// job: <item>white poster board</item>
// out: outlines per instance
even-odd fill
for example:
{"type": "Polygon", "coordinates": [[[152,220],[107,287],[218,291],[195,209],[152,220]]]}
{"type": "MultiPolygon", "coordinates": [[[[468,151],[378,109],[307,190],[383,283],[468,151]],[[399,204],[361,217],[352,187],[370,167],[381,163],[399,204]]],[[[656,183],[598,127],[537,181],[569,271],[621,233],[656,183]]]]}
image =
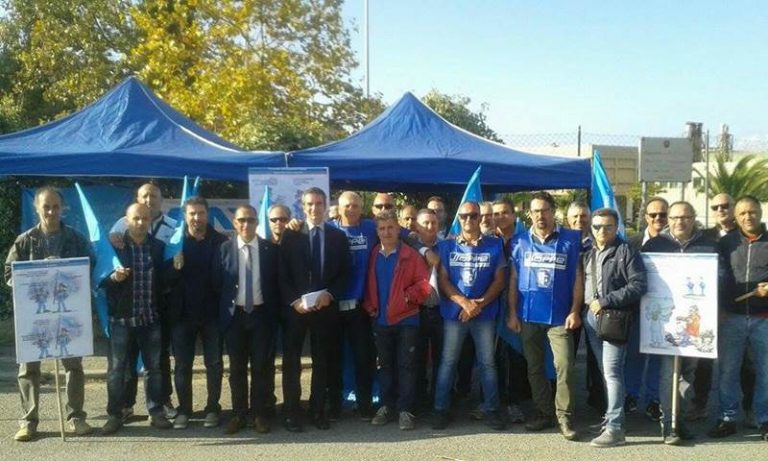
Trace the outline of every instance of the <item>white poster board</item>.
{"type": "Polygon", "coordinates": [[[318,167],[316,168],[249,168],[249,202],[256,210],[260,209],[261,201],[265,191],[265,186],[269,186],[271,203],[287,205],[291,210],[292,217],[303,220],[305,217],[302,209],[301,198],[303,191],[311,187],[317,187],[323,190],[330,200],[329,171],[327,167],[318,167]]]}
{"type": "Polygon", "coordinates": [[[88,356],[93,355],[93,340],[90,280],[90,263],[88,257],[12,262],[13,295],[16,341],[17,364],[52,359],[88,356]]]}
{"type": "Polygon", "coordinates": [[[717,359],[718,309],[718,260],[716,254],[642,253],[642,258],[647,270],[648,290],[641,300],[640,311],[640,353],[687,356],[717,359]]]}

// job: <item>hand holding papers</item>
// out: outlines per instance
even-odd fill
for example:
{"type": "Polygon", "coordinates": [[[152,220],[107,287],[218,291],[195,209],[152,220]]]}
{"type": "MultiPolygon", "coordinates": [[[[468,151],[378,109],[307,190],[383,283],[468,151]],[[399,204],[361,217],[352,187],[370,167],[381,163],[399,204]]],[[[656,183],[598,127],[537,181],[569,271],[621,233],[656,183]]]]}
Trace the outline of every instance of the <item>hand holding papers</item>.
{"type": "Polygon", "coordinates": [[[312,292],[302,295],[300,304],[304,311],[308,312],[321,309],[329,305],[332,299],[329,293],[325,290],[320,290],[318,291],[312,292]]]}

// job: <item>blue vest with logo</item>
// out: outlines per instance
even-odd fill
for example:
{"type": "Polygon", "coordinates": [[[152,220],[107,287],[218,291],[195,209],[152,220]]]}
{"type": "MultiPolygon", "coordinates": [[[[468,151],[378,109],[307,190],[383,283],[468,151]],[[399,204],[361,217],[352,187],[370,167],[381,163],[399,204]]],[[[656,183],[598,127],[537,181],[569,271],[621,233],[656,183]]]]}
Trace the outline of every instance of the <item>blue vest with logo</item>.
{"type": "MultiPolygon", "coordinates": [[[[470,299],[479,298],[487,291],[494,279],[497,268],[504,263],[503,241],[496,237],[484,236],[479,241],[477,246],[464,245],[453,239],[438,242],[438,248],[442,265],[448,272],[450,280],[461,294],[470,299]]],[[[457,320],[462,309],[458,304],[454,303],[447,297],[442,297],[440,302],[441,316],[447,320],[457,320]]],[[[499,310],[499,297],[484,307],[476,319],[483,320],[494,320],[499,310]]]]}
{"type": "Polygon", "coordinates": [[[522,321],[556,326],[565,324],[565,319],[570,312],[581,247],[581,232],[568,229],[558,228],[555,235],[543,243],[533,236],[531,231],[513,236],[511,263],[515,265],[518,276],[518,313],[522,321]]]}
{"type": "Polygon", "coordinates": [[[340,300],[362,300],[367,277],[368,263],[371,251],[378,239],[377,235],[375,221],[368,219],[362,219],[357,226],[343,226],[333,220],[334,226],[344,232],[347,236],[352,256],[352,275],[348,286],[340,300]]]}

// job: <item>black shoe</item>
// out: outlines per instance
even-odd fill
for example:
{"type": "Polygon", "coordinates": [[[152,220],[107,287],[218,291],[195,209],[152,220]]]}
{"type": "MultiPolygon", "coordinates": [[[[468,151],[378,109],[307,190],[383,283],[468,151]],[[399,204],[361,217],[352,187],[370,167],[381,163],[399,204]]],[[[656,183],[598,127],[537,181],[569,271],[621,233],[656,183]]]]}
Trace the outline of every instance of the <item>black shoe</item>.
{"type": "Polygon", "coordinates": [[[234,434],[245,428],[247,424],[245,418],[240,417],[235,415],[227,424],[224,429],[225,434],[234,434]]]}
{"type": "Polygon", "coordinates": [[[633,413],[637,410],[638,406],[637,399],[631,395],[627,395],[625,399],[624,408],[625,413],[630,414],[628,413],[633,413]]]}
{"type": "Polygon", "coordinates": [[[721,438],[729,436],[735,434],[737,431],[736,424],[730,421],[718,420],[715,426],[708,432],[708,436],[712,438],[721,438]]]}
{"type": "Polygon", "coordinates": [[[446,429],[449,424],[450,419],[447,411],[435,411],[433,415],[432,428],[434,430],[442,430],[446,429]]]}
{"type": "Polygon", "coordinates": [[[327,415],[327,419],[331,422],[336,422],[340,420],[342,412],[341,407],[335,407],[328,410],[327,415]]]}
{"type": "Polygon", "coordinates": [[[487,426],[494,430],[501,431],[506,429],[506,423],[505,419],[501,416],[499,411],[493,411],[486,414],[484,418],[487,426]]]}
{"type": "Polygon", "coordinates": [[[645,413],[647,417],[653,421],[660,421],[662,417],[662,413],[660,407],[659,401],[651,401],[646,408],[645,413]]]}
{"type": "Polygon", "coordinates": [[[290,417],[285,417],[283,421],[283,425],[286,430],[290,432],[302,432],[303,428],[301,423],[298,417],[292,416],[288,416],[290,417]]]}
{"type": "Polygon", "coordinates": [[[767,442],[768,442],[768,422],[760,424],[759,428],[761,435],[762,439],[767,442]]]}
{"type": "Polygon", "coordinates": [[[526,422],[525,427],[526,431],[540,431],[546,429],[555,427],[555,420],[552,416],[547,416],[540,414],[536,414],[530,421],[526,422]]]}
{"type": "Polygon", "coordinates": [[[573,441],[577,440],[578,436],[577,432],[573,428],[571,421],[567,418],[563,418],[558,421],[558,426],[559,430],[563,436],[566,440],[573,441]]]}
{"type": "Polygon", "coordinates": [[[677,427],[673,430],[669,429],[667,432],[666,427],[663,433],[664,442],[665,444],[674,446],[683,444],[684,441],[689,441],[695,439],[695,435],[691,432],[688,429],[685,425],[678,423],[677,427]]]}
{"type": "Polygon", "coordinates": [[[315,427],[320,430],[326,430],[330,429],[330,423],[328,417],[323,413],[319,413],[312,416],[314,417],[312,419],[315,427]]]}
{"type": "Polygon", "coordinates": [[[369,422],[373,419],[374,413],[373,408],[369,407],[364,407],[359,409],[358,410],[358,414],[362,422],[369,422]]]}
{"type": "Polygon", "coordinates": [[[256,432],[261,434],[265,434],[271,432],[271,427],[267,418],[266,417],[256,416],[253,422],[253,426],[256,432]]]}

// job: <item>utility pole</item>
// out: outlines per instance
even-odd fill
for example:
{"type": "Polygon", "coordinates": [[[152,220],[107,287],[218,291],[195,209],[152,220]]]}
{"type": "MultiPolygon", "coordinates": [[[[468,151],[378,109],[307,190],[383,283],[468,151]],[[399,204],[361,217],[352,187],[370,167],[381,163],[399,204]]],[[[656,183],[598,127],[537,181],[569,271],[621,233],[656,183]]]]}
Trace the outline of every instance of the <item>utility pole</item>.
{"type": "Polygon", "coordinates": [[[365,77],[365,95],[367,99],[370,95],[370,76],[369,53],[369,0],[364,0],[364,55],[365,77]]]}

